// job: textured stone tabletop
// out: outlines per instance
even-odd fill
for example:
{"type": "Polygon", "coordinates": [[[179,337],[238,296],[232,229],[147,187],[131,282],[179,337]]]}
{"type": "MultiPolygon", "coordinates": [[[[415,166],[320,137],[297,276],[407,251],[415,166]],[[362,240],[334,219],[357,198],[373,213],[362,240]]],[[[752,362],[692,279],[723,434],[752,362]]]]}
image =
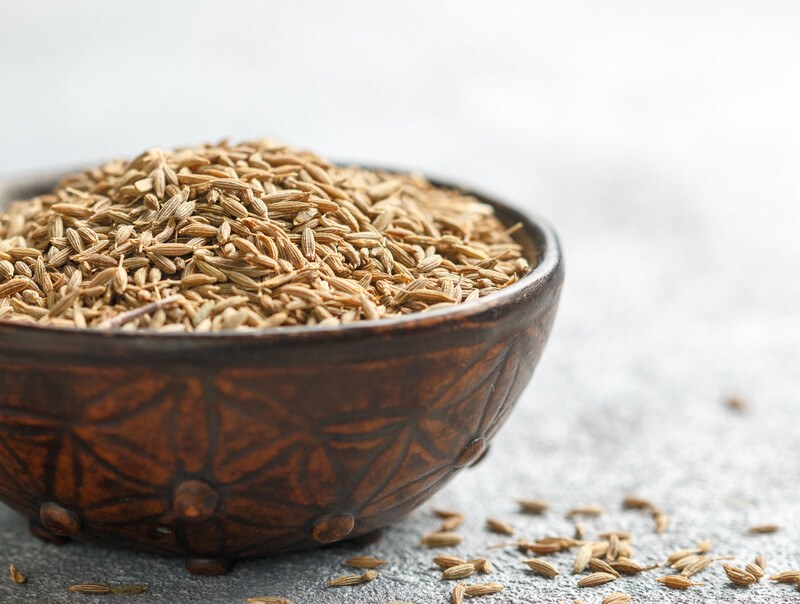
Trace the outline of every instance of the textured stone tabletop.
{"type": "Polygon", "coordinates": [[[613,590],[628,592],[639,602],[796,602],[800,593],[795,587],[763,583],[748,589],[731,587],[717,566],[698,576],[709,585],[687,593],[670,591],[654,582],[659,570],[598,588],[578,590],[567,553],[552,557],[564,574],[551,581],[527,573],[516,550],[487,550],[486,545],[503,539],[484,530],[486,516],[506,519],[526,538],[573,532],[564,514],[572,505],[600,504],[608,511],[602,517],[585,521],[590,534],[616,528],[634,533],[635,559],[648,564],[661,561],[672,550],[692,546],[701,538],[714,539],[714,553],[735,555],[742,565],[760,553],[768,557],[769,572],[800,567],[798,480],[800,473],[798,358],[800,296],[796,263],[800,249],[796,239],[784,253],[772,253],[773,241],[751,237],[758,224],[741,216],[702,212],[676,199],[642,213],[628,212],[631,193],[622,185],[594,188],[591,199],[575,189],[564,193],[581,211],[554,210],[567,254],[567,283],[553,336],[532,383],[481,465],[463,472],[431,502],[363,550],[348,545],[238,564],[228,576],[212,578],[189,576],[180,561],[126,552],[90,544],[48,545],[29,536],[24,522],[5,507],[0,511],[0,563],[14,562],[31,580],[22,588],[0,580],[0,602],[90,602],[96,597],[68,594],[64,588],[71,582],[101,580],[150,584],[150,590],[135,601],[227,603],[258,595],[283,595],[298,603],[446,602],[452,583],[442,581],[431,565],[432,552],[418,547],[419,535],[438,525],[430,510],[433,504],[465,511],[464,544],[446,551],[467,556],[489,555],[497,568],[491,579],[504,583],[507,589],[485,602],[557,602],[579,597],[594,603],[613,590]],[[324,580],[345,572],[341,561],[356,551],[385,557],[391,563],[371,585],[326,590],[324,580]],[[635,492],[660,504],[673,520],[666,534],[655,535],[647,513],[620,510],[622,497],[635,492]],[[518,513],[515,497],[539,497],[553,504],[551,511],[539,518],[518,513]],[[724,394],[739,391],[751,402],[747,413],[734,413],[721,402],[724,394]],[[780,524],[781,531],[772,535],[747,535],[747,526],[766,522],[780,524]]]}
{"type": "Polygon", "coordinates": [[[245,9],[232,2],[226,19],[209,3],[156,3],[158,20],[138,2],[111,15],[79,3],[51,3],[49,20],[5,9],[0,36],[0,67],[0,118],[9,135],[0,137],[0,163],[4,174],[134,152],[155,142],[170,145],[228,134],[237,138],[267,131],[336,156],[421,167],[475,183],[551,220],[563,239],[567,276],[555,328],[533,380],[480,466],[462,472],[430,502],[362,550],[349,545],[237,564],[227,577],[196,577],[184,571],[182,562],[90,544],[49,545],[32,538],[20,518],[0,504],[0,603],[139,602],[225,604],[260,595],[281,595],[297,603],[446,603],[453,583],[441,581],[418,537],[437,525],[432,506],[457,508],[467,515],[464,544],[443,551],[465,556],[489,555],[506,590],[475,604],[584,601],[595,604],[615,589],[633,595],[635,602],[800,602],[800,589],[764,581],[750,588],[733,588],[717,565],[696,576],[708,585],[678,593],[654,582],[661,569],[592,589],[577,589],[569,553],[551,557],[563,574],[551,580],[531,575],[514,549],[485,549],[500,539],[483,528],[488,515],[508,520],[524,538],[573,532],[564,512],[579,504],[601,504],[607,513],[585,521],[589,536],[611,528],[632,532],[636,560],[651,565],[705,537],[714,540],[713,554],[732,554],[741,566],[765,554],[769,573],[800,566],[800,204],[798,63],[797,4],[746,9],[727,3],[613,3],[563,3],[509,3],[505,11],[481,2],[384,4],[316,3],[314,15],[286,5],[281,27],[268,26],[274,8],[245,9]],[[341,562],[355,552],[380,556],[391,562],[368,586],[326,589],[324,580],[347,572],[341,562]],[[66,592],[65,585],[85,581],[148,583],[150,591],[140,596],[83,596],[66,592]],[[657,536],[647,513],[621,510],[621,499],[631,493],[656,501],[672,519],[668,531],[657,536]],[[247,94],[221,85],[200,90],[200,65],[211,65],[247,94]],[[549,501],[552,509],[541,517],[520,515],[514,499],[529,496],[549,501]],[[197,46],[184,31],[211,32],[226,45],[197,46]],[[734,391],[750,402],[746,413],[735,413],[722,403],[734,391]],[[13,585],[3,570],[12,562],[30,578],[25,586],[13,585]],[[746,528],[763,522],[781,525],[774,535],[749,535],[746,528]],[[191,107],[184,108],[186,95],[162,94],[156,111],[151,90],[176,90],[191,91],[191,107]],[[91,55],[80,42],[104,45],[97,64],[91,55]],[[301,46],[280,36],[283,26],[305,40],[301,46]],[[172,56],[168,70],[153,68],[165,56],[172,56]],[[318,105],[318,91],[331,93],[318,105]]]}

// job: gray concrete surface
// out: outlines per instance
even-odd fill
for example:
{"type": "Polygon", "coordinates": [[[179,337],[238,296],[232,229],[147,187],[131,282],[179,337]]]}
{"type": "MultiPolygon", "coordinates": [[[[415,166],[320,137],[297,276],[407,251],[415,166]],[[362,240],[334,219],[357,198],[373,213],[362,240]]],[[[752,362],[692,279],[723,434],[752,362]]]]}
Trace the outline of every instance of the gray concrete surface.
{"type": "MultiPolygon", "coordinates": [[[[482,465],[463,473],[432,501],[365,550],[392,563],[368,586],[328,590],[323,581],[345,571],[340,562],[354,551],[347,546],[240,564],[225,578],[203,578],[186,575],[181,562],[79,543],[56,548],[30,538],[21,520],[0,506],[0,566],[13,562],[31,578],[23,588],[0,578],[0,602],[106,602],[121,598],[76,596],[63,589],[71,581],[100,580],[147,582],[149,593],[122,601],[223,604],[258,595],[283,595],[298,603],[382,604],[402,599],[418,604],[446,602],[449,587],[430,566],[431,552],[418,548],[419,534],[435,526],[430,505],[453,506],[468,513],[465,543],[452,552],[476,556],[497,539],[482,528],[488,514],[507,519],[527,538],[571,530],[562,514],[574,504],[601,503],[608,513],[586,524],[592,532],[615,528],[634,531],[637,560],[653,562],[706,536],[715,541],[715,553],[736,555],[741,564],[763,552],[771,571],[800,567],[800,431],[796,428],[800,401],[800,238],[800,119],[798,11],[796,3],[609,3],[461,2],[381,4],[349,1],[333,3],[228,3],[225,12],[206,2],[137,3],[119,7],[83,2],[49,3],[46,10],[7,2],[0,23],[0,174],[8,175],[137,152],[148,144],[174,145],[228,134],[236,138],[271,133],[337,157],[418,167],[473,183],[551,218],[563,238],[568,275],[554,332],[534,379],[482,465]],[[658,501],[674,520],[666,535],[653,535],[649,517],[618,507],[627,492],[658,501]],[[554,509],[541,519],[518,515],[513,499],[527,495],[548,499],[554,509]],[[737,416],[720,402],[732,390],[751,400],[751,413],[737,416]],[[783,526],[776,535],[749,536],[744,529],[762,521],[783,526]],[[193,43],[199,33],[216,41],[213,47],[193,43]]],[[[731,587],[717,567],[700,575],[708,586],[675,593],[654,583],[657,572],[582,591],[568,572],[552,581],[530,576],[514,551],[490,551],[505,592],[475,602],[570,602],[575,596],[593,604],[615,589],[632,594],[637,602],[792,602],[800,600],[797,588],[765,582],[748,589],[731,587]]],[[[568,556],[553,558],[566,571],[568,556]]]]}
{"type": "MultiPolygon", "coordinates": [[[[569,572],[552,581],[531,576],[520,564],[517,552],[484,549],[499,539],[482,528],[487,515],[505,518],[529,538],[571,531],[562,514],[572,505],[598,503],[609,513],[586,523],[590,530],[625,529],[635,533],[636,558],[647,564],[705,537],[715,540],[715,553],[736,555],[742,564],[761,552],[768,557],[770,571],[800,567],[798,487],[800,436],[796,426],[800,396],[797,365],[800,334],[797,264],[800,243],[753,236],[760,220],[778,220],[777,207],[764,202],[757,213],[732,216],[695,206],[679,195],[640,213],[626,211],[633,197],[669,186],[627,167],[621,183],[594,181],[582,174],[561,193],[561,202],[573,209],[558,219],[567,255],[568,276],[556,329],[535,377],[483,464],[462,474],[431,503],[466,511],[465,543],[451,551],[468,556],[488,553],[498,569],[492,577],[508,586],[493,602],[560,602],[579,596],[598,603],[603,595],[618,588],[635,596],[637,602],[795,602],[800,594],[793,586],[761,584],[748,589],[732,588],[717,568],[700,575],[709,585],[686,593],[671,592],[653,582],[659,572],[580,592],[569,572]],[[654,535],[646,514],[620,511],[620,499],[634,492],[660,503],[674,520],[666,535],[654,535]],[[553,511],[539,519],[519,515],[514,498],[531,495],[552,502],[553,511]],[[741,391],[751,402],[751,412],[739,416],[723,406],[720,398],[729,391],[741,391]],[[776,535],[750,536],[744,529],[761,522],[776,522],[784,528],[776,535]]],[[[280,594],[302,603],[446,602],[449,585],[429,565],[433,554],[417,546],[419,535],[437,525],[427,504],[364,551],[387,558],[391,563],[375,582],[362,588],[324,589],[323,581],[345,571],[340,562],[354,550],[346,546],[239,564],[227,577],[203,578],[186,575],[180,562],[84,544],[53,547],[30,538],[22,521],[5,508],[0,511],[0,563],[13,562],[31,578],[22,588],[0,580],[0,602],[94,602],[63,591],[70,581],[103,580],[147,582],[151,587],[142,602],[236,602],[249,595],[280,594]]],[[[570,557],[558,554],[554,562],[567,570],[570,557]]],[[[796,209],[783,218],[797,221],[796,209]]]]}

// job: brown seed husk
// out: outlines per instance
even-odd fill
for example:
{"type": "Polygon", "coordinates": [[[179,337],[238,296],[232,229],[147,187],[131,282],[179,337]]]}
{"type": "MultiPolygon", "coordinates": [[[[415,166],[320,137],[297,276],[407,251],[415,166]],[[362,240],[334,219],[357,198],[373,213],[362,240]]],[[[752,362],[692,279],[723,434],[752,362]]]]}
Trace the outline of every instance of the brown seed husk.
{"type": "Polygon", "coordinates": [[[370,556],[356,556],[349,558],[345,561],[345,565],[361,569],[374,569],[389,563],[385,560],[380,559],[370,556]]]}
{"type": "Polygon", "coordinates": [[[473,584],[466,587],[465,595],[475,597],[494,594],[504,589],[504,585],[496,582],[486,582],[484,583],[473,584]]]}
{"type": "Polygon", "coordinates": [[[606,572],[595,572],[579,580],[577,586],[582,588],[587,587],[595,587],[616,580],[617,577],[613,574],[606,572]]]}
{"type": "Polygon", "coordinates": [[[87,594],[102,594],[111,593],[112,589],[109,585],[98,583],[82,583],[69,586],[67,589],[72,592],[87,594]]]}
{"type": "Polygon", "coordinates": [[[636,496],[628,496],[623,499],[623,507],[627,509],[655,509],[656,507],[653,503],[646,499],[636,496]]]}
{"type": "Polygon", "coordinates": [[[697,554],[690,554],[683,557],[674,562],[670,567],[677,570],[682,570],[695,563],[703,559],[704,556],[697,554]]]}
{"type": "Polygon", "coordinates": [[[599,506],[588,505],[586,506],[581,506],[573,508],[567,512],[566,517],[571,518],[577,516],[600,517],[603,513],[603,508],[599,506]]]}
{"type": "Polygon", "coordinates": [[[435,508],[431,511],[437,516],[442,519],[446,519],[455,517],[462,518],[465,516],[462,512],[454,510],[441,508],[435,508]]]}
{"type": "Polygon", "coordinates": [[[731,395],[725,398],[725,403],[728,408],[738,413],[745,413],[748,411],[749,405],[747,401],[740,395],[731,395]]]}
{"type": "Polygon", "coordinates": [[[655,525],[655,532],[660,534],[665,532],[669,525],[669,519],[667,515],[660,511],[656,511],[658,512],[653,513],[653,517],[655,525]]]}
{"type": "Polygon", "coordinates": [[[462,604],[466,588],[466,585],[463,583],[458,583],[453,589],[451,593],[451,604],[462,604]]]}
{"type": "Polygon", "coordinates": [[[453,531],[462,525],[465,521],[467,517],[460,515],[455,515],[447,518],[441,523],[439,531],[444,532],[448,532],[453,531]]]}
{"type": "Polygon", "coordinates": [[[535,573],[542,576],[551,578],[559,575],[560,574],[557,568],[550,563],[540,558],[529,558],[521,561],[525,564],[535,573]]]}
{"type": "Polygon", "coordinates": [[[619,557],[621,553],[621,544],[619,536],[615,533],[612,533],[608,538],[609,545],[608,549],[606,553],[606,560],[612,561],[619,557]]]}
{"type": "Polygon", "coordinates": [[[526,513],[538,515],[544,513],[549,508],[549,504],[541,500],[535,499],[520,499],[518,502],[522,511],[526,513]]]}
{"type": "Polygon", "coordinates": [[[749,586],[756,582],[756,578],[750,573],[742,569],[723,563],[722,566],[731,582],[737,585],[744,586],[749,586]]]}
{"type": "Polygon", "coordinates": [[[597,558],[591,558],[588,563],[590,569],[596,572],[602,572],[612,574],[615,578],[619,578],[620,573],[617,571],[605,561],[597,558]]]}
{"type": "Polygon", "coordinates": [[[711,550],[713,546],[713,542],[709,539],[705,539],[698,542],[696,549],[697,553],[707,553],[711,550]]]}
{"type": "Polygon", "coordinates": [[[291,600],[282,597],[276,596],[264,596],[262,597],[257,597],[247,598],[243,601],[247,604],[293,604],[291,600]]]}
{"type": "Polygon", "coordinates": [[[360,575],[345,575],[334,579],[328,580],[327,585],[331,587],[353,586],[363,584],[374,580],[379,574],[373,570],[369,570],[360,575]]]}
{"type": "Polygon", "coordinates": [[[9,569],[11,578],[14,583],[18,585],[22,585],[27,581],[27,577],[18,570],[14,564],[10,564],[9,569]]]}
{"type": "Polygon", "coordinates": [[[582,573],[586,568],[590,560],[593,556],[593,551],[594,547],[592,543],[586,543],[580,547],[573,563],[573,572],[576,574],[582,573]]]}
{"type": "Polygon", "coordinates": [[[577,522],[575,525],[574,538],[578,540],[582,540],[585,536],[586,531],[584,523],[577,522]]]}
{"type": "Polygon", "coordinates": [[[444,569],[442,573],[442,579],[450,580],[457,579],[462,579],[470,576],[475,573],[476,569],[474,564],[470,563],[464,563],[444,569]]]}
{"type": "Polygon", "coordinates": [[[437,531],[424,534],[421,540],[421,544],[430,548],[443,547],[447,547],[457,545],[461,543],[463,539],[462,534],[444,531],[437,531]]]}
{"type": "Polygon", "coordinates": [[[704,557],[706,556],[702,556],[694,562],[683,568],[681,575],[688,578],[706,569],[714,562],[714,558],[704,557]]]}
{"type": "Polygon", "coordinates": [[[483,574],[488,574],[492,573],[494,569],[491,561],[485,558],[477,558],[467,561],[474,565],[477,571],[483,574]]]}
{"type": "Polygon", "coordinates": [[[779,525],[773,524],[764,524],[750,527],[747,532],[753,534],[766,534],[778,532],[780,529],[779,525]]]}
{"type": "Polygon", "coordinates": [[[616,560],[608,564],[616,571],[622,574],[630,575],[634,575],[642,572],[651,570],[659,567],[659,565],[643,566],[628,557],[621,557],[616,560]]]}
{"type": "Polygon", "coordinates": [[[702,586],[706,583],[696,583],[685,577],[680,575],[669,575],[667,576],[657,578],[656,581],[672,589],[686,589],[693,586],[702,586]]]}
{"type": "Polygon", "coordinates": [[[436,556],[433,560],[434,564],[435,564],[441,568],[448,568],[462,564],[464,564],[468,561],[459,557],[448,555],[442,555],[436,556]]]}
{"type": "Polygon", "coordinates": [[[498,519],[490,518],[487,521],[487,528],[491,531],[495,533],[509,535],[513,535],[515,531],[507,522],[498,519]]]}
{"type": "Polygon", "coordinates": [[[752,575],[757,581],[764,577],[765,574],[762,568],[756,564],[752,563],[748,563],[744,570],[752,575]]]}
{"type": "Polygon", "coordinates": [[[620,592],[614,592],[604,597],[601,604],[625,604],[631,601],[632,597],[630,595],[620,592]]]}
{"type": "Polygon", "coordinates": [[[669,565],[673,564],[679,560],[688,556],[693,555],[697,553],[697,549],[683,549],[672,552],[668,557],[667,562],[669,565]]]}
{"type": "Polygon", "coordinates": [[[755,560],[755,564],[759,566],[762,570],[765,570],[767,565],[767,561],[765,557],[761,554],[760,554],[756,556],[755,560]]]}
{"type": "Polygon", "coordinates": [[[783,571],[769,577],[770,580],[779,582],[784,583],[791,583],[796,581],[800,576],[800,570],[786,570],[788,571],[783,571]]]}

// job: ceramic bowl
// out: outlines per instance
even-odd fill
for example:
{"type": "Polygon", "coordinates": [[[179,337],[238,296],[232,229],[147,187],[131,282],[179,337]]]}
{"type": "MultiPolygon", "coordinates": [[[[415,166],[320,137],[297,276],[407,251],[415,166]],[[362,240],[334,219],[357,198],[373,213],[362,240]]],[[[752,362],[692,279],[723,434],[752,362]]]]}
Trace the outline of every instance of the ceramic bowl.
{"type": "MultiPolygon", "coordinates": [[[[139,550],[186,557],[189,571],[210,574],[225,572],[232,561],[351,539],[394,523],[445,485],[460,470],[480,459],[532,376],[553,323],[563,277],[560,248],[553,230],[543,221],[528,217],[489,197],[474,194],[492,205],[503,222],[524,224],[515,236],[535,265],[521,281],[474,303],[396,318],[330,327],[288,327],[249,332],[179,335],[65,329],[0,322],[0,499],[28,517],[34,534],[47,539],[89,538],[139,550]]],[[[49,190],[53,179],[43,178],[3,190],[5,201],[49,190]]]]}

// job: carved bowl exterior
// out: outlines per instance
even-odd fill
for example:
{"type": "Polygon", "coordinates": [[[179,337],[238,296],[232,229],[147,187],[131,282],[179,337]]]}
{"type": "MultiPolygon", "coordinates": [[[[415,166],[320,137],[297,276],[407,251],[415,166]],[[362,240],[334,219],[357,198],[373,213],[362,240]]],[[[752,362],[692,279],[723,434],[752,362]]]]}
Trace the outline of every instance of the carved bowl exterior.
{"type": "MultiPolygon", "coordinates": [[[[479,459],[532,376],[551,328],[564,277],[559,244],[550,226],[476,193],[493,206],[506,224],[524,223],[516,236],[536,265],[521,281],[476,303],[399,318],[334,327],[275,328],[258,332],[178,335],[61,329],[0,322],[0,499],[28,517],[35,534],[53,540],[66,537],[90,538],[140,550],[186,557],[188,569],[203,573],[225,572],[228,562],[353,538],[390,525],[431,496],[460,470],[479,459]]],[[[46,190],[52,183],[43,179],[24,190],[25,195],[46,190]]]]}

